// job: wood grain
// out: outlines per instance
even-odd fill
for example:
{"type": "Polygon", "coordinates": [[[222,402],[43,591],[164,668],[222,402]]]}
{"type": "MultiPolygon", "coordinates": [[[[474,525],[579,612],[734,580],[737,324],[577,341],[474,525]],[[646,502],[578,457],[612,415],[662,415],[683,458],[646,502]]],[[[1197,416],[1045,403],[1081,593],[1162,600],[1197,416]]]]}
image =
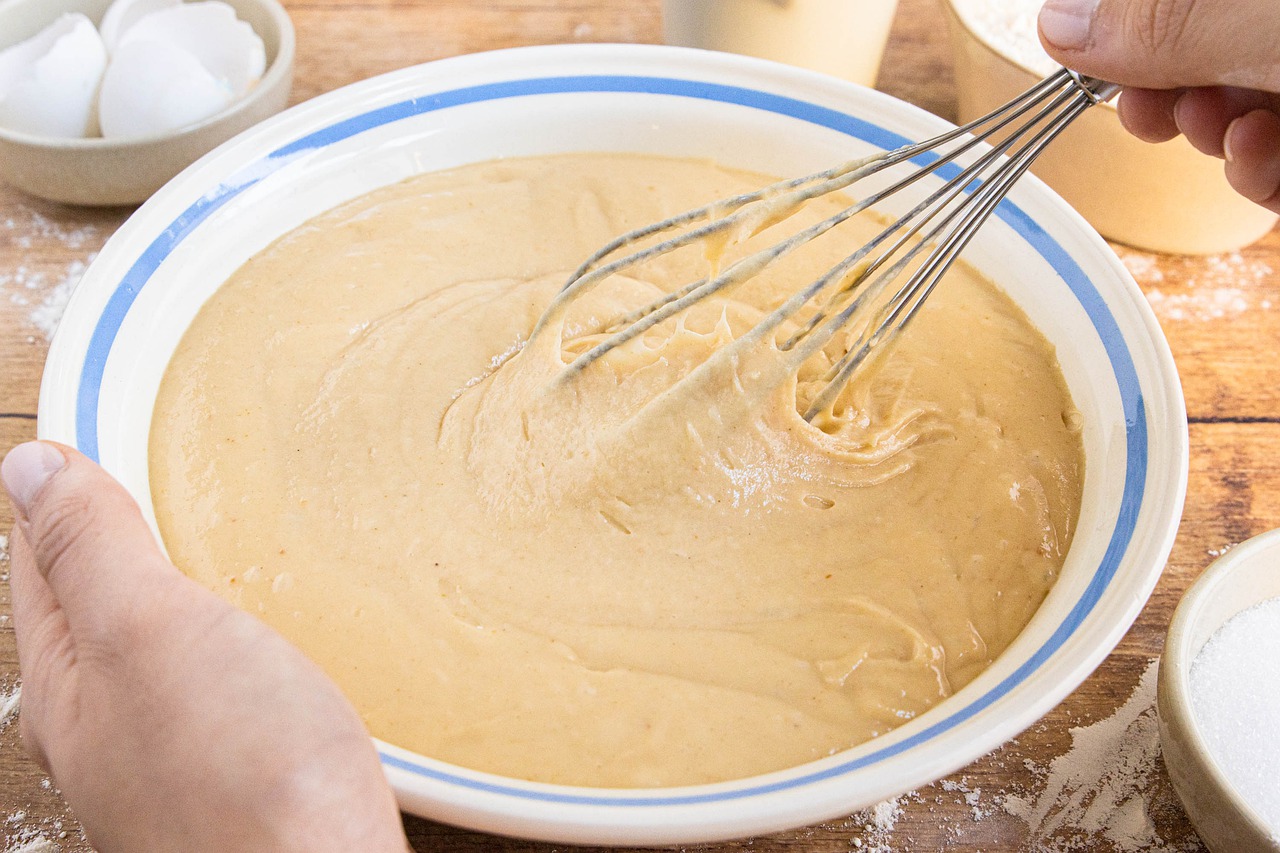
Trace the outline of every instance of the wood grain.
{"type": "MultiPolygon", "coordinates": [[[[1280,235],[1273,234],[1242,254],[1215,259],[1155,257],[1117,247],[1151,298],[1180,368],[1191,422],[1190,485],[1181,529],[1166,570],[1144,611],[1113,654],[1069,698],[1014,742],[909,798],[892,834],[874,834],[862,829],[867,817],[849,818],[761,839],[707,846],[697,849],[765,853],[842,853],[877,843],[894,850],[1011,851],[1033,849],[1026,825],[999,807],[1001,793],[1035,791],[1040,781],[1030,767],[1042,767],[1071,746],[1070,728],[1108,717],[1128,697],[1149,663],[1159,655],[1168,619],[1182,592],[1221,550],[1263,530],[1280,527],[1280,360],[1274,356],[1280,337],[1280,275],[1280,235]],[[976,808],[963,796],[980,789],[976,808]]],[[[655,42],[660,39],[660,2],[653,0],[293,0],[287,3],[298,30],[296,102],[384,71],[456,54],[519,45],[580,41],[655,42]]],[[[34,436],[39,381],[48,343],[31,316],[48,291],[90,257],[128,215],[128,210],[85,211],[39,202],[0,185],[0,452],[34,436]]],[[[934,0],[904,0],[882,71],[880,88],[944,116],[954,113],[954,93],[944,23],[934,0]]],[[[22,752],[17,725],[0,730],[0,831],[8,850],[25,834],[43,831],[70,852],[89,849],[48,779],[22,752]]],[[[416,851],[551,851],[554,846],[477,834],[408,817],[405,824],[416,851]]],[[[1163,781],[1155,780],[1153,817],[1162,839],[1195,850],[1195,837],[1163,781]]],[[[14,684],[18,671],[6,585],[0,582],[0,687],[14,684]]],[[[13,519],[8,504],[0,506],[0,530],[8,530],[13,519]]],[[[1092,849],[1110,849],[1099,839],[1092,849]]]]}

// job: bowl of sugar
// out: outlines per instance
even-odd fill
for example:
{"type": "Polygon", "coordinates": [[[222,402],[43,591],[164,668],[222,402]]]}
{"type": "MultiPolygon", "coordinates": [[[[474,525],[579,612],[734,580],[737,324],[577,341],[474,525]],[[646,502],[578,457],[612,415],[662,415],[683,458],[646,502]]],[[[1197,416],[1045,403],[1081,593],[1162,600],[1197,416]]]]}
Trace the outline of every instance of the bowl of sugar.
{"type": "MultiPolygon", "coordinates": [[[[1276,223],[1276,215],[1235,193],[1225,177],[1222,161],[1201,153],[1182,137],[1154,145],[1136,139],[1123,128],[1114,101],[1081,115],[1040,157],[1031,170],[1081,213],[1104,237],[1142,249],[1171,253],[1212,254],[1236,250],[1264,236],[1276,223]]],[[[945,0],[953,41],[959,122],[965,123],[999,106],[1059,67],[1040,45],[1036,23],[1041,0],[945,0]]]]}
{"type": "Polygon", "coordinates": [[[1158,697],[1161,742],[1170,778],[1202,840],[1215,853],[1280,852],[1280,728],[1280,530],[1273,530],[1242,543],[1213,563],[1182,598],[1171,623],[1159,672],[1158,697]]]}

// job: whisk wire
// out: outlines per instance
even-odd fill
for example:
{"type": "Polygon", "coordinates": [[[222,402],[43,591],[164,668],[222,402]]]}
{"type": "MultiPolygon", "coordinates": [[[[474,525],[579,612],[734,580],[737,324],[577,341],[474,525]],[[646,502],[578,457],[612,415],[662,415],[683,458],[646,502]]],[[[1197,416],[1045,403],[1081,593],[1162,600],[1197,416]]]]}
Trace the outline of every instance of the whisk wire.
{"type": "Polygon", "coordinates": [[[706,298],[754,278],[786,256],[863,211],[880,205],[930,175],[944,182],[871,239],[764,316],[745,336],[753,340],[770,335],[816,300],[825,300],[778,349],[790,353],[793,372],[879,301],[891,282],[907,279],[878,306],[820,380],[824,383],[803,415],[808,421],[832,406],[857,369],[915,318],[943,275],[1041,152],[1086,109],[1114,95],[1118,87],[1062,68],[993,112],[938,136],[696,208],[620,236],[592,255],[573,273],[532,332],[534,338],[565,314],[574,300],[610,277],[692,244],[711,245],[718,253],[787,219],[811,200],[838,192],[887,169],[910,162],[917,168],[827,217],[770,246],[754,252],[620,316],[598,329],[605,337],[568,364],[560,379],[568,379],[606,354],[706,298]],[[643,245],[651,238],[687,227],[677,235],[643,245]],[[622,250],[639,246],[627,255],[608,260],[622,250]]]}
{"type": "MultiPolygon", "coordinates": [[[[876,317],[823,378],[828,382],[813,399],[804,416],[807,421],[832,405],[853,374],[875,350],[907,326],[916,315],[945,273],[1015,184],[1049,143],[1092,103],[1082,99],[1073,103],[1020,147],[999,170],[970,191],[965,203],[957,207],[923,238],[903,260],[868,289],[867,296],[873,296],[876,285],[888,284],[924,246],[934,246],[925,260],[881,309],[876,317]]],[[[841,313],[838,326],[848,322],[862,305],[853,303],[841,313]]]]}
{"type": "MultiPolygon", "coordinates": [[[[908,250],[906,259],[913,259],[937,236],[941,228],[950,223],[964,206],[954,207],[952,203],[982,186],[981,176],[1029,132],[1054,113],[1070,95],[1064,92],[1043,109],[1030,121],[996,145],[883,230],[871,241],[835,268],[847,266],[850,261],[866,254],[866,250],[877,246],[895,233],[901,232],[892,246],[865,268],[857,278],[849,282],[833,299],[850,291],[866,280],[913,240],[932,220],[946,213],[941,224],[908,250]]],[[[829,303],[781,347],[784,351],[792,348],[826,317],[831,307],[829,303]]],[[[879,292],[873,289],[871,293],[864,292],[859,298],[855,308],[879,292]]],[[[881,279],[890,279],[894,277],[892,272],[881,279]]],[[[901,270],[901,264],[894,266],[893,271],[901,270]]],[[[827,338],[818,347],[826,346],[827,338]]]]}

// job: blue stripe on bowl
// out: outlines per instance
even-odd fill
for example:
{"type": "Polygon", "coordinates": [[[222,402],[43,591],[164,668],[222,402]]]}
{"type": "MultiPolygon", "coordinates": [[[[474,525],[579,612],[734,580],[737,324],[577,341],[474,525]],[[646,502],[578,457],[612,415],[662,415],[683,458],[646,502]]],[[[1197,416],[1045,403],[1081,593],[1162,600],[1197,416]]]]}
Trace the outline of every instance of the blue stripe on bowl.
{"type": "MultiPolygon", "coordinates": [[[[90,341],[77,394],[76,430],[78,449],[97,461],[99,400],[104,369],[117,333],[135,298],[167,256],[220,206],[290,162],[295,155],[327,147],[365,131],[422,114],[476,102],[549,94],[620,92],[666,95],[722,102],[779,114],[831,129],[888,151],[912,141],[872,123],[816,104],[746,88],[664,77],[588,75],[525,79],[461,88],[403,101],[349,118],[297,139],[238,172],[188,208],[163,231],[137,259],[109,299],[90,341]]],[[[1126,422],[1126,474],[1119,516],[1103,558],[1086,590],[1049,639],[1020,667],[985,694],[913,736],[850,761],[775,782],[713,792],[660,796],[589,794],[534,790],[463,776],[380,751],[381,760],[390,767],[478,791],[559,804],[646,807],[713,803],[751,797],[795,788],[847,774],[904,753],[966,721],[1005,696],[1040,667],[1070,638],[1097,604],[1115,574],[1128,547],[1142,503],[1147,464],[1147,428],[1144,401],[1132,358],[1117,324],[1100,295],[1068,253],[1026,213],[1007,200],[995,212],[1057,271],[1089,316],[1109,358],[1122,401],[1126,422]]],[[[944,179],[956,173],[945,169],[938,172],[944,179]]]]}

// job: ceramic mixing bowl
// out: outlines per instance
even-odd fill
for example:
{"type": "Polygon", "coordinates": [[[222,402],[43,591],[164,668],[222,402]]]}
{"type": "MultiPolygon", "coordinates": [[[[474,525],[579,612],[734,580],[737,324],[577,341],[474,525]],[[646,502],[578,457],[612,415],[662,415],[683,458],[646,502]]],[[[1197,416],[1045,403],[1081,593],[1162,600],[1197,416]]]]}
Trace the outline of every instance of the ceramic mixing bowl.
{"type": "MultiPolygon", "coordinates": [[[[367,80],[288,110],[217,149],[157,193],[108,242],[73,295],[51,349],[41,391],[39,434],[77,447],[116,474],[152,517],[147,461],[148,434],[156,393],[167,361],[201,305],[239,265],[279,236],[341,202],[422,172],[495,158],[577,151],[621,151],[710,158],[734,167],[781,175],[800,174],[945,130],[946,122],[889,96],[815,73],[745,57],[665,47],[576,45],[517,49],[450,59],[367,80]]],[[[816,762],[759,777],[684,788],[621,790],[564,787],[505,778],[453,766],[380,742],[377,748],[403,807],[416,814],[487,831],[578,843],[670,844],[766,833],[842,815],[940,778],[998,746],[1036,721],[1090,674],[1127,630],[1156,582],[1173,541],[1188,474],[1186,416],[1174,363],[1148,304],[1114,254],[1074,211],[1036,180],[1019,185],[967,252],[969,261],[1009,293],[1054,346],[1082,422],[1087,463],[1081,517],[1060,578],[1033,620],[993,666],[948,700],[883,737],[816,762]]]]}

